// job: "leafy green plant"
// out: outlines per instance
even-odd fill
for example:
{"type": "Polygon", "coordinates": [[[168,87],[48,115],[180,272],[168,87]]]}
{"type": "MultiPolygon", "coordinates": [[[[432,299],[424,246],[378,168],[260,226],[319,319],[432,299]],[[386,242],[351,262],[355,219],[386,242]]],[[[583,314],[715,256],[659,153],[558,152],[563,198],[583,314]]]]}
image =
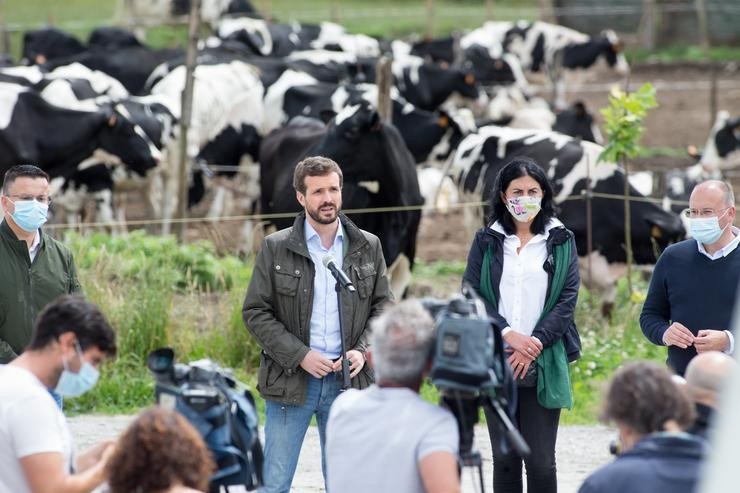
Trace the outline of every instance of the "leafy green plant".
{"type": "Polygon", "coordinates": [[[649,110],[657,106],[656,92],[652,84],[647,83],[634,92],[624,92],[617,89],[613,90],[609,96],[609,105],[600,111],[604,119],[605,130],[608,138],[608,142],[598,159],[614,162],[620,162],[625,158],[633,158],[637,156],[640,150],[639,142],[645,129],[642,124],[649,110]]]}
{"type": "Polygon", "coordinates": [[[632,293],[632,255],[631,230],[629,170],[627,158],[633,158],[637,156],[640,150],[639,142],[645,129],[642,124],[649,110],[657,106],[656,93],[652,84],[647,83],[635,92],[624,92],[618,89],[613,90],[609,97],[609,105],[601,110],[608,139],[608,143],[598,159],[620,163],[624,170],[624,218],[625,246],[627,262],[627,276],[628,290],[632,293]]]}

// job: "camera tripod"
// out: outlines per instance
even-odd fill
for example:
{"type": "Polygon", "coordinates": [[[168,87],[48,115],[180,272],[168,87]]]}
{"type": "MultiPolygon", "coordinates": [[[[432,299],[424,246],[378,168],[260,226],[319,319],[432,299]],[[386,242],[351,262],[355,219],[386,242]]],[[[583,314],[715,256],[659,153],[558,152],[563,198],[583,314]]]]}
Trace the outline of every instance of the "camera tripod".
{"type": "Polygon", "coordinates": [[[511,420],[506,410],[508,403],[505,398],[487,393],[474,394],[455,391],[446,391],[442,397],[442,403],[454,414],[457,421],[460,439],[459,450],[459,459],[460,477],[464,468],[471,467],[477,469],[481,492],[485,491],[484,485],[481,454],[473,448],[474,432],[474,427],[479,417],[479,407],[483,407],[488,417],[494,416],[493,425],[497,432],[495,433],[498,443],[492,445],[503,454],[510,453],[515,453],[521,457],[529,456],[530,452],[529,447],[511,420]]]}

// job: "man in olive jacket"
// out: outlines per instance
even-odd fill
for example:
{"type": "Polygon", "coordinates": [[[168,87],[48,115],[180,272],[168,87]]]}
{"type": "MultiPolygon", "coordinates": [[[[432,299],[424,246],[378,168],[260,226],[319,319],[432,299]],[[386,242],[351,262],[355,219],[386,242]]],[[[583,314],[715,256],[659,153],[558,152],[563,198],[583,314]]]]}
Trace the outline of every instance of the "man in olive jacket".
{"type": "Polygon", "coordinates": [[[4,175],[1,201],[4,216],[0,228],[0,364],[8,363],[21,353],[30,341],[37,314],[49,303],[64,294],[81,292],[71,252],[66,247],[43,232],[40,228],[46,221],[49,203],[49,176],[39,168],[30,164],[11,167],[4,175]]]}
{"type": "Polygon", "coordinates": [[[334,161],[321,157],[309,157],[296,166],[293,181],[297,199],[305,210],[297,216],[293,226],[270,235],[264,241],[256,262],[243,307],[243,317],[246,326],[261,348],[258,390],[266,400],[264,487],[262,493],[289,492],[303,439],[313,416],[317,419],[322,449],[322,466],[326,477],[324,456],[325,430],[329,409],[341,386],[341,341],[339,335],[339,314],[334,279],[322,261],[329,254],[335,259],[337,267],[345,272],[356,288],[356,292],[341,291],[341,310],[345,347],[350,365],[352,387],[365,388],[373,381],[372,370],[365,364],[369,319],[377,315],[391,298],[381,246],[377,237],[358,228],[341,213],[342,171],[334,161]]]}

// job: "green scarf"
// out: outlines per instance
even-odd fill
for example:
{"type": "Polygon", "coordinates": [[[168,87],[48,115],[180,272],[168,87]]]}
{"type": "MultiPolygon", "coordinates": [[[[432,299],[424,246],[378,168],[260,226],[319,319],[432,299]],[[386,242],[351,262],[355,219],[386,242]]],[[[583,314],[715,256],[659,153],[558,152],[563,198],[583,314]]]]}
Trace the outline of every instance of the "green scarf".
{"type": "MultiPolygon", "coordinates": [[[[550,409],[566,408],[571,410],[573,401],[568,366],[567,356],[562,337],[552,345],[544,348],[536,360],[538,366],[537,381],[537,390],[538,402],[544,407],[550,409]]],[[[538,323],[553,309],[559,298],[567,276],[572,250],[572,246],[570,241],[554,246],[554,274],[551,286],[550,295],[546,301],[539,319],[538,323]]],[[[492,247],[490,245],[485,252],[481,268],[480,285],[481,295],[497,310],[497,301],[495,297],[491,276],[492,247]]]]}

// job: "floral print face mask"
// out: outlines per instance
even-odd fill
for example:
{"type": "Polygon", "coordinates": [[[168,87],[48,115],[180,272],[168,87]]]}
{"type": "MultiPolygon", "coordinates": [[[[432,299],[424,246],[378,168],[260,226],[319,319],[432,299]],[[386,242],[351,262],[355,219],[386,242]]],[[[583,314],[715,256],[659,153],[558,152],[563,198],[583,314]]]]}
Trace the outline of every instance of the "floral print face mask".
{"type": "Polygon", "coordinates": [[[515,220],[525,223],[532,221],[534,219],[541,209],[541,198],[539,197],[521,196],[523,197],[514,197],[506,199],[506,207],[515,220]]]}

